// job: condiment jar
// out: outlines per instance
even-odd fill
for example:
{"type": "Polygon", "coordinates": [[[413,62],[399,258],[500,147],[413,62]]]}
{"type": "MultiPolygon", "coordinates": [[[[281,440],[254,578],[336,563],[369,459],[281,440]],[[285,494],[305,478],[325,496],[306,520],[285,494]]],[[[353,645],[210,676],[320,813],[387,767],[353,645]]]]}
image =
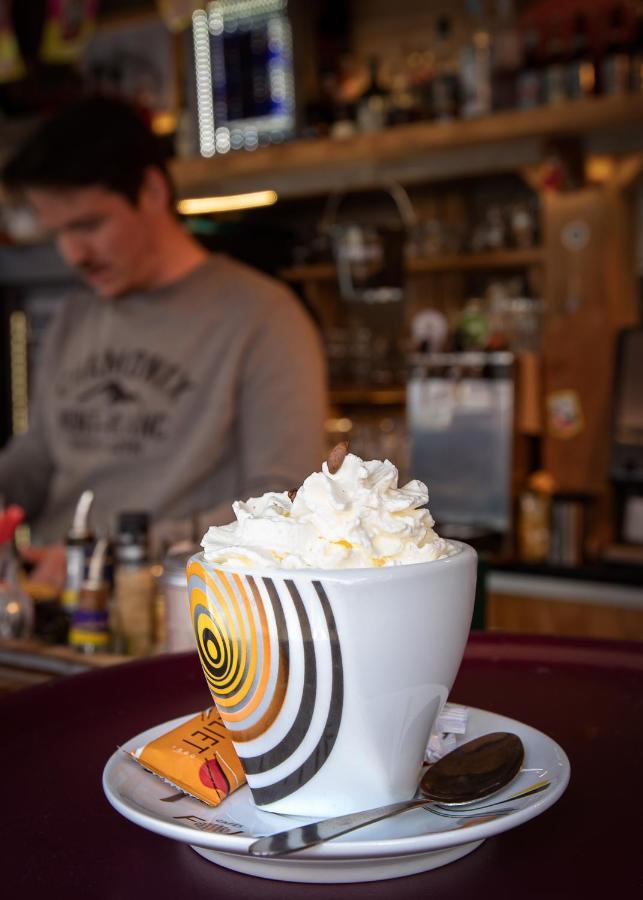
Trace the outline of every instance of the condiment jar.
{"type": "Polygon", "coordinates": [[[163,648],[168,652],[177,652],[196,649],[194,634],[190,617],[189,599],[187,589],[186,566],[189,558],[201,548],[195,547],[187,551],[169,553],[163,561],[163,570],[160,579],[160,588],[163,598],[165,633],[163,648]]]}

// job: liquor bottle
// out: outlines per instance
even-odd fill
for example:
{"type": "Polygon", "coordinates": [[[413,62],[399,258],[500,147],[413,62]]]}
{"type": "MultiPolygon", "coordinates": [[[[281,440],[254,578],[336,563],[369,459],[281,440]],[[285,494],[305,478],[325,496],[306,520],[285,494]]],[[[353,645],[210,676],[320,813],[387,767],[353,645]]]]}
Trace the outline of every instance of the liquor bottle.
{"type": "Polygon", "coordinates": [[[531,27],[525,33],[523,40],[523,67],[518,77],[517,90],[517,106],[522,109],[532,109],[543,102],[543,73],[541,65],[541,37],[535,27],[531,27]]]}
{"type": "Polygon", "coordinates": [[[88,560],[94,544],[94,536],[90,527],[89,519],[94,497],[92,490],[86,490],[81,494],[75,509],[72,525],[66,539],[66,576],[62,599],[63,607],[70,620],[78,604],[80,592],[85,576],[88,560]]]}
{"type": "Polygon", "coordinates": [[[409,82],[408,74],[404,71],[397,71],[393,77],[391,83],[390,101],[387,113],[387,125],[403,124],[417,120],[419,113],[413,91],[409,82]]]}
{"type": "Polygon", "coordinates": [[[633,93],[643,93],[643,8],[640,8],[637,13],[633,34],[633,40],[631,45],[630,58],[630,88],[633,93]]]}
{"type": "Polygon", "coordinates": [[[580,11],[575,17],[571,43],[571,56],[567,68],[567,91],[570,99],[580,99],[590,96],[594,93],[596,85],[596,69],[590,47],[587,15],[580,11]]]}
{"type": "Polygon", "coordinates": [[[414,119],[430,119],[432,115],[432,83],[435,72],[435,58],[432,50],[426,48],[422,50],[415,50],[408,54],[405,60],[408,84],[412,99],[412,107],[414,111],[414,119]]]}
{"type": "Polygon", "coordinates": [[[446,15],[440,15],[437,20],[435,29],[434,56],[434,63],[435,69],[431,82],[430,102],[432,118],[441,121],[447,121],[456,117],[458,112],[459,84],[455,65],[454,50],[452,44],[452,19],[446,15]]]}
{"type": "Polygon", "coordinates": [[[369,61],[370,79],[367,87],[357,104],[357,123],[359,131],[374,131],[383,128],[386,123],[389,100],[389,94],[382,86],[379,79],[379,60],[374,56],[369,61]]]}
{"type": "Polygon", "coordinates": [[[610,96],[621,95],[628,92],[630,84],[630,60],[626,38],[626,25],[623,7],[618,5],[612,8],[610,12],[607,36],[607,42],[601,66],[601,90],[604,95],[610,96]]]}
{"type": "Polygon", "coordinates": [[[491,110],[491,36],[486,24],[480,0],[467,0],[467,9],[474,22],[474,30],[471,42],[462,49],[460,56],[460,76],[462,96],[461,115],[467,119],[488,114],[491,110]]]}
{"type": "Polygon", "coordinates": [[[521,64],[522,50],[519,33],[516,26],[513,0],[496,0],[496,10],[497,26],[494,30],[491,52],[492,68],[492,106],[494,110],[514,109],[517,105],[518,83],[518,75],[521,64]]]}
{"type": "Polygon", "coordinates": [[[544,100],[547,105],[556,105],[563,102],[567,99],[567,85],[566,81],[567,69],[564,54],[564,46],[561,35],[560,20],[554,20],[547,43],[544,73],[544,100]]]}

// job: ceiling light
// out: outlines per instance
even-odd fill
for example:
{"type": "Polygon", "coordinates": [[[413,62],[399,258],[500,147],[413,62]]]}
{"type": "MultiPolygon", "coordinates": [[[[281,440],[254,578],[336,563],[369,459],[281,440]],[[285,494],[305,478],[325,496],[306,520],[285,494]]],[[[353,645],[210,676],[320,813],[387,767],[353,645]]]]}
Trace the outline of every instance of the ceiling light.
{"type": "Polygon", "coordinates": [[[272,205],[277,202],[278,196],[274,190],[265,190],[249,193],[204,197],[188,198],[178,201],[177,206],[178,212],[183,215],[193,215],[231,211],[272,205]]]}

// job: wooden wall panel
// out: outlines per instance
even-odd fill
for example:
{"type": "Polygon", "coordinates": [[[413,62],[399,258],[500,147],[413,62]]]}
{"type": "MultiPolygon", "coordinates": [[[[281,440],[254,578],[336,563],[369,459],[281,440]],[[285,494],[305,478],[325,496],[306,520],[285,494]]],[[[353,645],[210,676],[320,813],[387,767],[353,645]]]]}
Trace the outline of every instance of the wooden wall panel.
{"type": "Polygon", "coordinates": [[[630,609],[564,600],[564,601],[492,593],[487,597],[486,612],[486,629],[513,632],[601,638],[610,638],[643,641],[643,609],[630,609]]]}
{"type": "MultiPolygon", "coordinates": [[[[634,244],[631,238],[631,212],[627,197],[621,190],[605,186],[558,194],[543,194],[543,212],[547,266],[545,292],[546,312],[543,339],[543,376],[546,412],[543,451],[544,466],[552,473],[560,491],[590,493],[597,499],[597,510],[605,510],[609,493],[607,478],[610,444],[613,375],[616,335],[621,328],[636,322],[634,263],[634,244]],[[576,409],[569,427],[562,427],[552,412],[552,403],[559,407],[566,397],[576,409]]],[[[609,534],[602,534],[592,542],[604,545],[609,534]]],[[[595,518],[599,524],[607,518],[600,514],[595,518]]]]}

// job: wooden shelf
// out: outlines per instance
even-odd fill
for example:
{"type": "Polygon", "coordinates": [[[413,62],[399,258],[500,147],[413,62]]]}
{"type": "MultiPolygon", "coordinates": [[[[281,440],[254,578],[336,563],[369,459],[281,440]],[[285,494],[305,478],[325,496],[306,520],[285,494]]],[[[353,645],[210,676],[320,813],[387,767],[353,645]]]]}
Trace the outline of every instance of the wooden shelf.
{"type": "MultiPolygon", "coordinates": [[[[432,258],[415,258],[408,261],[407,270],[408,274],[421,273],[505,269],[512,269],[543,264],[543,253],[541,247],[522,250],[509,250],[470,254],[455,254],[432,258]]],[[[314,264],[290,267],[281,271],[280,275],[284,280],[292,282],[309,281],[331,281],[337,278],[335,265],[331,263],[316,263],[314,264]]]]}
{"type": "Polygon", "coordinates": [[[284,199],[324,194],[336,190],[377,187],[390,178],[409,184],[445,178],[515,170],[542,161],[544,141],[558,136],[581,135],[591,151],[593,140],[599,152],[633,152],[640,149],[643,132],[643,96],[588,99],[525,111],[509,111],[478,119],[436,123],[421,122],[398,126],[377,132],[357,134],[345,139],[330,138],[293,141],[248,152],[238,151],[210,158],[177,159],[171,164],[180,197],[274,189],[284,199]]]}
{"type": "Polygon", "coordinates": [[[494,251],[471,254],[457,254],[433,258],[423,258],[410,260],[408,265],[409,273],[436,272],[444,272],[465,270],[510,269],[543,264],[543,253],[540,247],[521,250],[512,250],[494,251]]]}
{"type": "Polygon", "coordinates": [[[351,387],[331,389],[329,393],[329,401],[331,405],[346,406],[374,405],[378,406],[395,405],[404,405],[406,398],[406,389],[402,386],[387,388],[351,387]]]}

